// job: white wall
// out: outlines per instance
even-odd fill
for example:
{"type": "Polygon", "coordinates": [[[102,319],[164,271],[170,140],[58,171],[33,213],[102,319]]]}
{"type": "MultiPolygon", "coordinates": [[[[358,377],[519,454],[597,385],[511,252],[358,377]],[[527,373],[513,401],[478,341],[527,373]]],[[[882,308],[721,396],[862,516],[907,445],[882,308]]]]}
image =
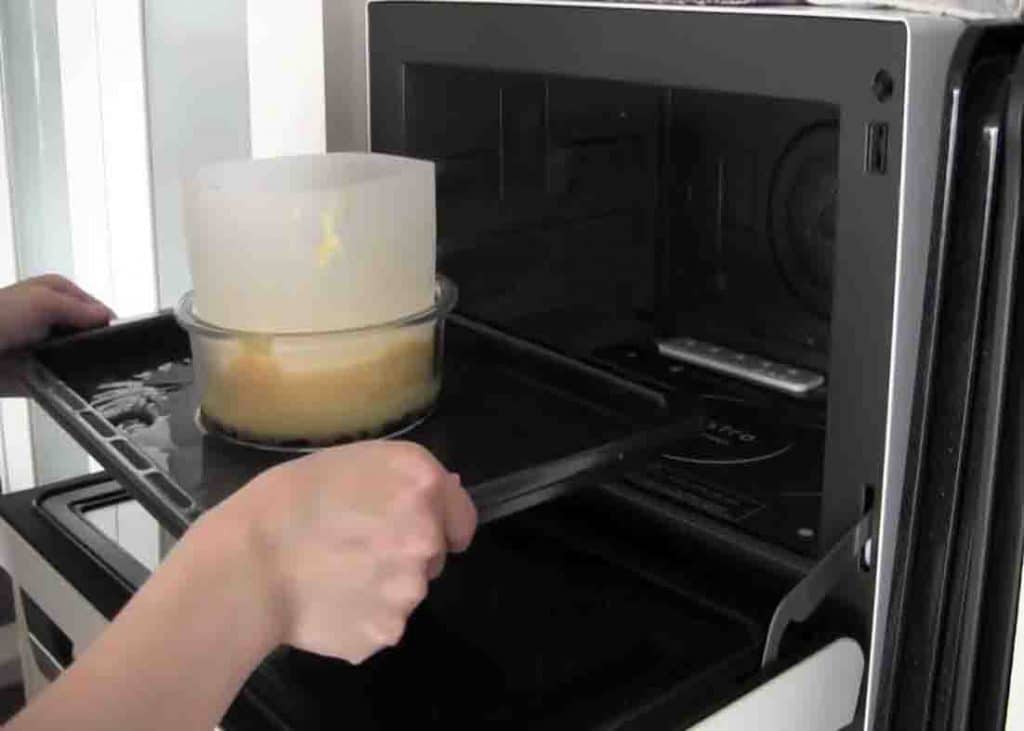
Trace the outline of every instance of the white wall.
{"type": "Polygon", "coordinates": [[[173,306],[190,286],[181,211],[181,181],[202,165],[217,160],[250,156],[249,88],[247,59],[246,0],[175,0],[146,0],[144,6],[146,69],[159,298],[161,307],[173,306]]]}
{"type": "MultiPolygon", "coordinates": [[[[73,262],[70,237],[59,60],[55,0],[26,0],[0,3],[0,30],[3,47],[2,60],[5,98],[7,163],[13,224],[16,271],[6,273],[11,279],[28,277],[52,270],[73,277],[73,262]]],[[[86,457],[37,406],[9,400],[3,408],[6,475],[5,488],[25,488],[36,482],[47,482],[87,471],[86,457]],[[34,449],[27,450],[30,435],[34,449]]]]}
{"type": "MultiPolygon", "coordinates": [[[[11,192],[7,232],[0,241],[0,285],[52,270],[69,276],[112,305],[120,316],[132,316],[175,304],[190,285],[181,215],[181,180],[207,162],[250,155],[250,131],[257,134],[262,155],[324,150],[321,0],[302,0],[294,4],[239,0],[160,2],[149,0],[20,0],[0,4],[0,34],[6,105],[4,189],[11,192]],[[259,102],[250,115],[250,92],[259,102]]],[[[3,423],[3,484],[8,488],[22,488],[80,475],[97,467],[39,408],[22,400],[5,400],[0,406],[3,423]]]]}
{"type": "MultiPolygon", "coordinates": [[[[129,316],[173,305],[190,286],[181,213],[181,181],[205,163],[230,158],[323,152],[326,145],[323,0],[217,0],[16,0],[0,3],[0,285],[50,270],[69,276],[114,306],[120,315],[129,316]]],[[[0,402],[0,477],[6,489],[29,487],[81,474],[97,466],[40,410],[21,399],[0,402]]],[[[336,22],[348,23],[327,46],[340,55],[353,97],[346,105],[342,134],[347,149],[365,149],[365,88],[363,0],[328,1],[336,22]]],[[[149,546],[156,543],[147,535],[135,537],[149,546]]],[[[0,565],[8,566],[8,556],[0,555],[0,565]]]]}
{"type": "Polygon", "coordinates": [[[252,157],[323,153],[325,149],[325,121],[323,0],[292,0],[285,4],[276,0],[248,0],[247,19],[251,144],[252,157]]]}
{"type": "MultiPolygon", "coordinates": [[[[32,465],[28,405],[24,399],[1,399],[0,404],[0,482],[6,488],[17,485],[30,485],[34,483],[34,470],[32,465]]],[[[14,237],[13,206],[11,198],[11,174],[8,150],[7,117],[8,107],[5,103],[3,68],[5,15],[0,7],[0,286],[14,282],[17,276],[17,261],[14,237]]]]}
{"type": "Polygon", "coordinates": [[[367,117],[366,0],[323,0],[323,8],[325,39],[324,46],[326,89],[327,143],[330,150],[368,150],[367,117]]]}
{"type": "Polygon", "coordinates": [[[132,317],[152,311],[156,305],[156,275],[154,258],[143,44],[142,9],[140,0],[57,0],[57,23],[68,202],[74,279],[112,306],[120,317],[132,317]]]}
{"type": "MultiPolygon", "coordinates": [[[[127,317],[174,304],[190,286],[181,213],[181,181],[207,162],[230,158],[318,152],[325,149],[323,9],[321,0],[282,3],[265,0],[183,0],[173,3],[150,0],[22,0],[0,4],[0,62],[6,106],[4,188],[10,192],[10,206],[1,206],[0,284],[50,271],[72,277],[127,317]]],[[[90,467],[83,453],[36,407],[17,401],[2,404],[7,428],[2,439],[6,486],[25,487],[81,474],[90,467]]]]}
{"type": "Polygon", "coordinates": [[[145,0],[145,31],[149,126],[160,306],[173,306],[190,285],[181,210],[181,182],[205,164],[224,159],[322,152],[324,148],[323,28],[321,0],[223,0],[213,3],[202,0],[161,1],[145,0]]]}

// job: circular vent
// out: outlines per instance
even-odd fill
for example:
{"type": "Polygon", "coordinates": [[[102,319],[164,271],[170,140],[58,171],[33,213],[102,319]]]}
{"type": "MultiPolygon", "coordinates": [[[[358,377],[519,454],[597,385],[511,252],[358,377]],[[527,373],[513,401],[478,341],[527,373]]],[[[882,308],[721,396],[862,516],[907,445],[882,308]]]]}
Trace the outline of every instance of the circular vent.
{"type": "Polygon", "coordinates": [[[837,159],[838,155],[838,132],[836,124],[828,123],[802,129],[788,144],[776,167],[771,189],[769,209],[769,230],[775,257],[788,288],[806,309],[823,318],[828,318],[831,310],[833,257],[835,248],[838,199],[837,159]]]}

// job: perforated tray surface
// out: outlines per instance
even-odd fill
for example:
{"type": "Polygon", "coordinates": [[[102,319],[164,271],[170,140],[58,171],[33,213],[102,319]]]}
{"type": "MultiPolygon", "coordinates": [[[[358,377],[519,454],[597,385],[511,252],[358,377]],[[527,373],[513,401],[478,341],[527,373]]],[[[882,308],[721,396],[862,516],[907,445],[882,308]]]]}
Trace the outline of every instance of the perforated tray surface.
{"type": "MultiPolygon", "coordinates": [[[[446,337],[444,385],[435,413],[404,437],[428,448],[450,469],[460,473],[485,521],[517,511],[579,485],[619,473],[626,465],[640,462],[662,446],[700,431],[703,423],[695,400],[676,396],[670,405],[662,394],[460,318],[452,318],[446,337]]],[[[263,470],[297,454],[262,450],[238,445],[203,431],[197,419],[200,395],[193,379],[188,339],[170,315],[164,314],[50,342],[35,352],[26,374],[34,398],[172,532],[182,532],[193,520],[263,470]]]]}

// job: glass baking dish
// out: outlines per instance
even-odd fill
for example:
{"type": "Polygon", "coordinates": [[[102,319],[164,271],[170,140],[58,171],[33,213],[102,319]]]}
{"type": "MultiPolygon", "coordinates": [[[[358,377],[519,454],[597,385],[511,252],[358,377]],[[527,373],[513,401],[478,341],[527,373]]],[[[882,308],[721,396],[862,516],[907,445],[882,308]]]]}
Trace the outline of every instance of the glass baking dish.
{"type": "Polygon", "coordinates": [[[200,423],[206,430],[235,441],[267,448],[315,448],[365,438],[398,435],[419,423],[431,412],[442,386],[444,324],[457,299],[457,288],[450,280],[438,276],[433,307],[418,313],[377,325],[341,330],[307,333],[278,333],[231,330],[202,321],[195,314],[192,292],[183,297],[176,311],[176,319],[189,335],[196,378],[201,394],[200,423]]]}

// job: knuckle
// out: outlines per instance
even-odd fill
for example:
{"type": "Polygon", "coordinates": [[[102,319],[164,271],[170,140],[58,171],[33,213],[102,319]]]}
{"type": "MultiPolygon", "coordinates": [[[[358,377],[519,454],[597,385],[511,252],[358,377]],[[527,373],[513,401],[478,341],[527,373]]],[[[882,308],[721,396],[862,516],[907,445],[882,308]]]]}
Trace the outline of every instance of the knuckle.
{"type": "Polygon", "coordinates": [[[373,638],[379,645],[387,647],[392,647],[398,644],[404,634],[405,626],[405,620],[397,617],[379,620],[373,627],[373,638]]]}
{"type": "Polygon", "coordinates": [[[437,507],[441,504],[441,484],[439,480],[430,478],[426,476],[413,476],[408,478],[395,495],[396,507],[403,511],[407,511],[416,517],[415,523],[408,529],[410,536],[418,538],[431,533],[435,530],[433,517],[437,507]]]}
{"type": "Polygon", "coordinates": [[[374,655],[379,648],[379,646],[373,638],[369,627],[367,627],[363,637],[356,639],[353,646],[349,646],[344,653],[340,653],[342,657],[355,665],[361,664],[374,655]]]}
{"type": "Polygon", "coordinates": [[[403,554],[414,561],[419,562],[428,560],[437,550],[435,543],[432,539],[422,537],[418,538],[407,538],[404,544],[403,554]]]}
{"type": "Polygon", "coordinates": [[[415,502],[430,503],[439,495],[439,483],[436,479],[432,479],[426,475],[416,475],[410,479],[404,491],[408,494],[411,500],[415,502]]]}
{"type": "Polygon", "coordinates": [[[54,273],[45,273],[29,280],[40,284],[53,285],[57,285],[67,283],[67,280],[61,275],[54,273]]]}
{"type": "Polygon", "coordinates": [[[428,591],[427,581],[423,575],[419,574],[410,583],[407,592],[406,600],[411,604],[410,612],[427,598],[428,591]]]}
{"type": "Polygon", "coordinates": [[[35,282],[29,282],[27,287],[25,296],[30,303],[37,306],[51,301],[52,299],[50,292],[47,288],[40,286],[35,282]]]}
{"type": "Polygon", "coordinates": [[[425,481],[435,481],[444,472],[434,456],[425,448],[418,444],[410,442],[402,442],[394,444],[396,460],[407,470],[416,477],[425,481]]]}
{"type": "Polygon", "coordinates": [[[361,665],[373,655],[373,651],[369,649],[362,649],[351,653],[347,659],[354,665],[361,665]]]}
{"type": "Polygon", "coordinates": [[[395,579],[384,588],[381,599],[392,619],[386,622],[386,627],[392,630],[404,628],[404,624],[407,619],[426,598],[428,594],[428,584],[426,576],[426,563],[420,563],[413,567],[407,567],[404,575],[395,579]]]}
{"type": "Polygon", "coordinates": [[[48,320],[57,316],[58,310],[57,303],[49,290],[43,288],[33,287],[29,289],[27,296],[27,303],[36,318],[39,319],[48,320]]]}
{"type": "Polygon", "coordinates": [[[428,514],[418,521],[417,525],[406,534],[405,543],[411,555],[424,559],[429,558],[444,547],[444,540],[441,527],[433,514],[428,514]]]}

